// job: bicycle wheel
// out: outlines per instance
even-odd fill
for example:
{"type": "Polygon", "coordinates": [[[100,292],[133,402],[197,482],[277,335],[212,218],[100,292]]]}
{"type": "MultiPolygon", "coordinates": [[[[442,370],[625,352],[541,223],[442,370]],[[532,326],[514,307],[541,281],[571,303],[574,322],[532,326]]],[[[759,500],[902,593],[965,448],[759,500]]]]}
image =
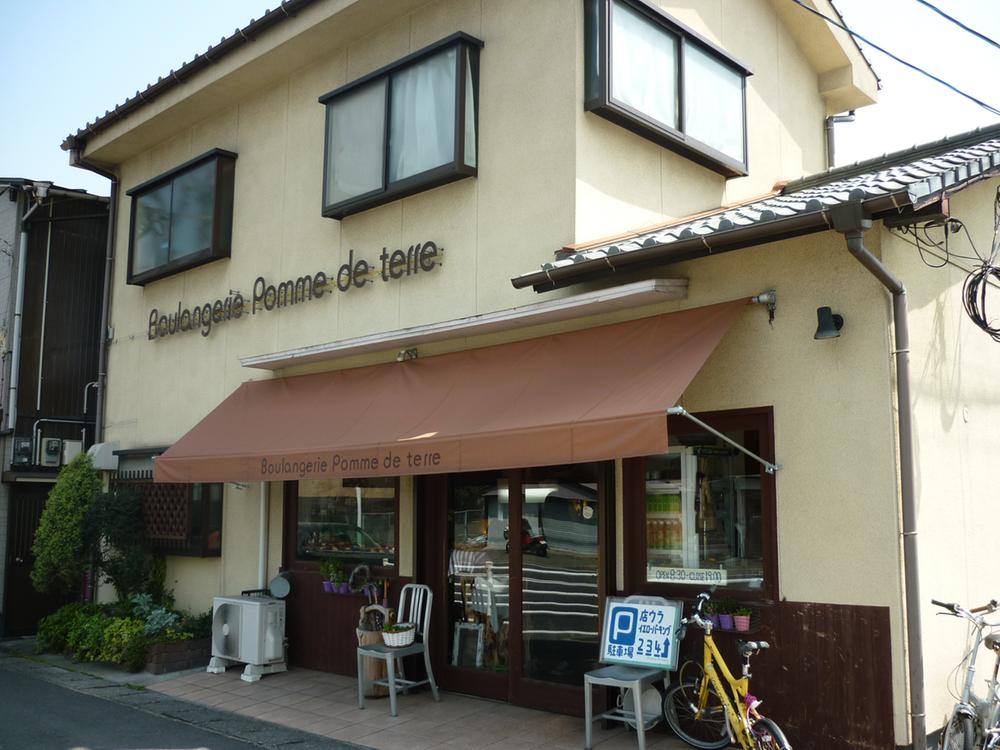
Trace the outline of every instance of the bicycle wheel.
{"type": "Polygon", "coordinates": [[[755,742],[755,747],[759,750],[792,750],[782,731],[772,720],[762,717],[755,721],[751,729],[751,733],[755,742]]]}
{"type": "Polygon", "coordinates": [[[709,684],[707,703],[700,716],[695,716],[698,712],[699,682],[677,683],[670,687],[664,695],[662,703],[664,717],[671,728],[682,740],[691,746],[705,750],[717,750],[729,746],[729,734],[726,707],[711,684],[709,684]]]}
{"type": "Polygon", "coordinates": [[[975,731],[973,719],[968,716],[960,714],[954,714],[946,727],[940,750],[975,750],[975,731]]]}

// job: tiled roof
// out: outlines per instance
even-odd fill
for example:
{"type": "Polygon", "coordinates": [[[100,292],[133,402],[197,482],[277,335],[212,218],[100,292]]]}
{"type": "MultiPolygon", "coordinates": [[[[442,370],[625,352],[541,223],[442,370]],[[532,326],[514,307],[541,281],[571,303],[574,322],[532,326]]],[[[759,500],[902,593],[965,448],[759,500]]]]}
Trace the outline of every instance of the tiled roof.
{"type": "Polygon", "coordinates": [[[99,131],[133,111],[145,105],[188,79],[200,70],[216,63],[224,56],[252,41],[263,32],[297,13],[316,0],[282,0],[274,10],[267,10],[259,19],[252,19],[245,27],[236,29],[232,35],[222,38],[218,44],[210,46],[205,52],[198,54],[175,70],[171,69],[167,75],[160,77],[144,89],[95,119],[65,138],[61,149],[80,148],[89,136],[99,131]]]}
{"type": "Polygon", "coordinates": [[[1000,174],[1000,124],[829,171],[786,184],[778,192],[734,206],[724,207],[653,228],[623,234],[614,238],[559,249],[554,261],[543,264],[541,269],[511,279],[517,289],[533,285],[538,291],[605,275],[617,269],[663,264],[829,228],[829,208],[851,201],[860,201],[869,215],[917,210],[980,179],[1000,174]]]}

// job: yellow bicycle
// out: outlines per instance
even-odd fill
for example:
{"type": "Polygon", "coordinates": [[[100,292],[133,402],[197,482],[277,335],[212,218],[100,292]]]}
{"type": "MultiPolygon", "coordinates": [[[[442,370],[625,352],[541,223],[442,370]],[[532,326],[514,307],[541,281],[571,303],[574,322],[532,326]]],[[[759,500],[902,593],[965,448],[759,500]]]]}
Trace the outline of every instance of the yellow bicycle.
{"type": "Polygon", "coordinates": [[[691,616],[682,620],[682,625],[701,627],[704,631],[704,652],[703,667],[692,661],[682,666],[679,680],[667,690],[663,697],[662,710],[667,723],[680,738],[693,747],[709,750],[727,747],[734,742],[744,750],[792,750],[781,729],[771,720],[761,715],[758,709],[761,701],[749,693],[750,657],[770,647],[764,641],[736,641],[739,651],[744,660],[741,679],[735,678],[725,662],[712,637],[712,623],[702,615],[702,608],[710,598],[709,593],[698,594],[691,616]],[[698,675],[690,677],[684,674],[693,672],[698,675]]]}

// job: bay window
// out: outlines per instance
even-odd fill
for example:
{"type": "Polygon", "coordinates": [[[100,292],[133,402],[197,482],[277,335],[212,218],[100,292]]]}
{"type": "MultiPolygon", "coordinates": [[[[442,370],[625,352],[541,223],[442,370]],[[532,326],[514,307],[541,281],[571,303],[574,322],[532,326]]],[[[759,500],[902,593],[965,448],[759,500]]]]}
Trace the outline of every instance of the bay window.
{"type": "Polygon", "coordinates": [[[644,0],[585,0],[585,109],[679,153],[727,177],[747,175],[745,97],[745,80],[751,71],[726,52],[644,0]]]}
{"type": "Polygon", "coordinates": [[[326,127],[323,198],[323,216],[336,219],[477,173],[477,113],[478,55],[482,42],[460,32],[400,60],[319,98],[326,107],[326,127]]]}

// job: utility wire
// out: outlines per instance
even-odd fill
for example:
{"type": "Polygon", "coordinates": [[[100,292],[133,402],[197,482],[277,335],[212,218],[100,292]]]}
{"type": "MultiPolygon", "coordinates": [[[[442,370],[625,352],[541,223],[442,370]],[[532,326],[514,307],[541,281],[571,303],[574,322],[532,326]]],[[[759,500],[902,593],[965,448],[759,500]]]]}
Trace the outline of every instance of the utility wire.
{"type": "Polygon", "coordinates": [[[919,3],[930,9],[967,32],[998,49],[1000,49],[1000,43],[968,26],[952,16],[948,14],[927,0],[915,0],[919,3]]]}
{"type": "Polygon", "coordinates": [[[1000,110],[965,92],[955,86],[912,63],[904,60],[844,25],[807,5],[801,0],[790,0],[794,3],[813,14],[818,16],[834,26],[841,29],[855,38],[860,40],[899,63],[925,76],[946,87],[952,91],[982,107],[991,113],[1000,116],[1000,110]]]}

